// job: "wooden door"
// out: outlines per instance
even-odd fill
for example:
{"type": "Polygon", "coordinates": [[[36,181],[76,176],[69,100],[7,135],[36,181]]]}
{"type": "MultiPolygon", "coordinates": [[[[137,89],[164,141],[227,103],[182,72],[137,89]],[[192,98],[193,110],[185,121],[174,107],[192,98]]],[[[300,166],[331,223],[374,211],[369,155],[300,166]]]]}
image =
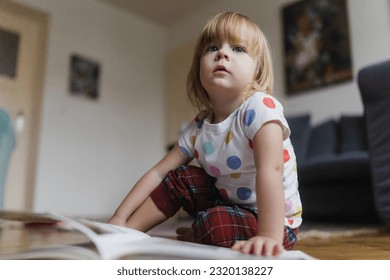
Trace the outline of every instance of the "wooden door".
{"type": "Polygon", "coordinates": [[[42,13],[20,5],[7,0],[0,0],[0,38],[4,42],[0,42],[3,58],[0,67],[0,106],[8,111],[14,123],[16,138],[16,146],[10,161],[6,183],[4,208],[18,210],[28,210],[32,208],[36,166],[37,145],[38,141],[44,67],[44,61],[46,50],[46,42],[48,17],[42,13]]]}

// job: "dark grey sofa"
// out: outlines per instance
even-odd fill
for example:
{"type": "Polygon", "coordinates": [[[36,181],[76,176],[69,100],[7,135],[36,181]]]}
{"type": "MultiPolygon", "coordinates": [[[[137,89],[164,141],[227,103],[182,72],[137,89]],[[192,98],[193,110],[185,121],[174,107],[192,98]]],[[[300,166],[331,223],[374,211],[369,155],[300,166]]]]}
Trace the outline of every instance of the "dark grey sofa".
{"type": "Polygon", "coordinates": [[[375,208],[379,218],[384,224],[390,224],[390,60],[382,62],[365,67],[358,72],[358,83],[363,104],[364,104],[364,115],[366,123],[368,144],[370,156],[370,165],[372,177],[372,186],[375,204],[375,208]]]}
{"type": "Polygon", "coordinates": [[[315,125],[311,125],[310,114],[286,118],[292,131],[291,138],[296,153],[300,193],[303,205],[303,217],[307,220],[338,222],[376,222],[377,218],[375,210],[371,184],[371,173],[365,124],[363,116],[341,116],[338,120],[330,119],[315,125]]]}
{"type": "Polygon", "coordinates": [[[291,137],[297,156],[297,163],[300,186],[300,192],[303,204],[303,214],[305,219],[351,222],[379,222],[390,225],[390,60],[363,67],[358,73],[358,85],[365,113],[361,116],[342,116],[337,120],[328,120],[312,126],[309,115],[296,116],[287,118],[292,132],[291,137]]]}

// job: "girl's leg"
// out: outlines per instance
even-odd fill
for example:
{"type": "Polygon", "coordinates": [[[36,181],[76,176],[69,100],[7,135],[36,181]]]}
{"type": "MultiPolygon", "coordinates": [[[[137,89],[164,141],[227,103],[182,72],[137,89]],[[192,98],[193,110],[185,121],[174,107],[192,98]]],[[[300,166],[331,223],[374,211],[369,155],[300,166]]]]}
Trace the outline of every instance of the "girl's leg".
{"type": "Polygon", "coordinates": [[[237,240],[246,240],[255,235],[257,231],[257,217],[247,210],[242,209],[237,206],[215,206],[217,207],[210,208],[205,211],[200,212],[192,225],[193,232],[195,237],[200,243],[225,247],[232,247],[237,240]]]}
{"type": "MultiPolygon", "coordinates": [[[[199,213],[193,224],[194,238],[200,241],[200,243],[225,247],[232,247],[237,240],[246,240],[254,236],[257,231],[257,217],[251,212],[236,206],[218,206],[206,210],[199,213]]],[[[283,239],[283,246],[288,250],[293,248],[297,240],[298,229],[291,229],[286,226],[283,239]]]]}
{"type": "Polygon", "coordinates": [[[181,207],[193,217],[195,217],[198,211],[206,209],[215,205],[213,196],[215,195],[216,190],[214,186],[214,178],[210,177],[203,169],[193,166],[182,166],[174,170],[169,172],[166,177],[129,219],[126,224],[127,227],[143,231],[147,231],[175,214],[181,207]]]}
{"type": "Polygon", "coordinates": [[[219,192],[215,187],[215,179],[207,174],[202,168],[191,166],[181,166],[174,170],[169,172],[167,176],[158,187],[154,190],[150,196],[153,201],[160,210],[168,217],[172,216],[182,207],[188,214],[194,218],[196,217],[198,212],[215,206],[216,198],[220,198],[219,192]]]}
{"type": "Polygon", "coordinates": [[[164,213],[160,211],[150,197],[148,197],[135,212],[126,222],[126,226],[130,228],[145,232],[151,229],[155,226],[165,221],[168,217],[164,213]]]}

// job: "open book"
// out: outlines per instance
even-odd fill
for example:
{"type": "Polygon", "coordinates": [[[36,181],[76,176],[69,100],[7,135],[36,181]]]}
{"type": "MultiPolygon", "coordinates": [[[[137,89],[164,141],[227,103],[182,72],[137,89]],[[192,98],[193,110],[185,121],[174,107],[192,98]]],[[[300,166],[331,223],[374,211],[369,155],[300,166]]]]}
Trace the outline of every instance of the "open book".
{"type": "MultiPolygon", "coordinates": [[[[77,243],[67,242],[60,244],[50,241],[56,238],[49,238],[47,244],[36,246],[27,246],[27,248],[20,247],[16,250],[3,253],[1,247],[3,241],[0,236],[0,259],[106,259],[110,260],[119,259],[231,259],[264,259],[264,257],[258,257],[251,255],[245,255],[227,248],[198,244],[171,239],[151,236],[142,232],[127,228],[85,219],[77,219],[55,214],[41,214],[0,211],[0,231],[5,233],[7,221],[17,221],[20,223],[29,223],[40,224],[53,229],[50,234],[56,234],[57,229],[59,235],[65,231],[73,231],[83,235],[85,238],[85,242],[77,243]]],[[[277,259],[314,259],[301,251],[286,251],[282,255],[277,257],[277,259]]],[[[42,230],[42,226],[37,226],[28,228],[30,234],[42,230]]]]}

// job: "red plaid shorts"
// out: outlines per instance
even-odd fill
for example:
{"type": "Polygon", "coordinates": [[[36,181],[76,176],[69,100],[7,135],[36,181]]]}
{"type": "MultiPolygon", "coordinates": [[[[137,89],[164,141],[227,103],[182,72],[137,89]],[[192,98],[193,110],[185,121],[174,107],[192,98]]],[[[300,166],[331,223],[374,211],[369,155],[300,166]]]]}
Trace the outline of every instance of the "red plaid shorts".
{"type": "MultiPolygon", "coordinates": [[[[192,227],[195,240],[199,240],[201,243],[226,247],[231,247],[237,240],[246,240],[256,235],[257,229],[257,214],[256,209],[239,205],[232,204],[223,200],[218,190],[215,186],[215,178],[210,176],[201,168],[193,166],[181,166],[174,170],[169,172],[166,177],[156,189],[151,194],[151,198],[159,209],[168,217],[172,216],[182,207],[190,215],[194,218],[192,227]]],[[[288,250],[293,248],[297,240],[298,229],[293,229],[286,226],[283,239],[283,246],[288,250]]]]}

